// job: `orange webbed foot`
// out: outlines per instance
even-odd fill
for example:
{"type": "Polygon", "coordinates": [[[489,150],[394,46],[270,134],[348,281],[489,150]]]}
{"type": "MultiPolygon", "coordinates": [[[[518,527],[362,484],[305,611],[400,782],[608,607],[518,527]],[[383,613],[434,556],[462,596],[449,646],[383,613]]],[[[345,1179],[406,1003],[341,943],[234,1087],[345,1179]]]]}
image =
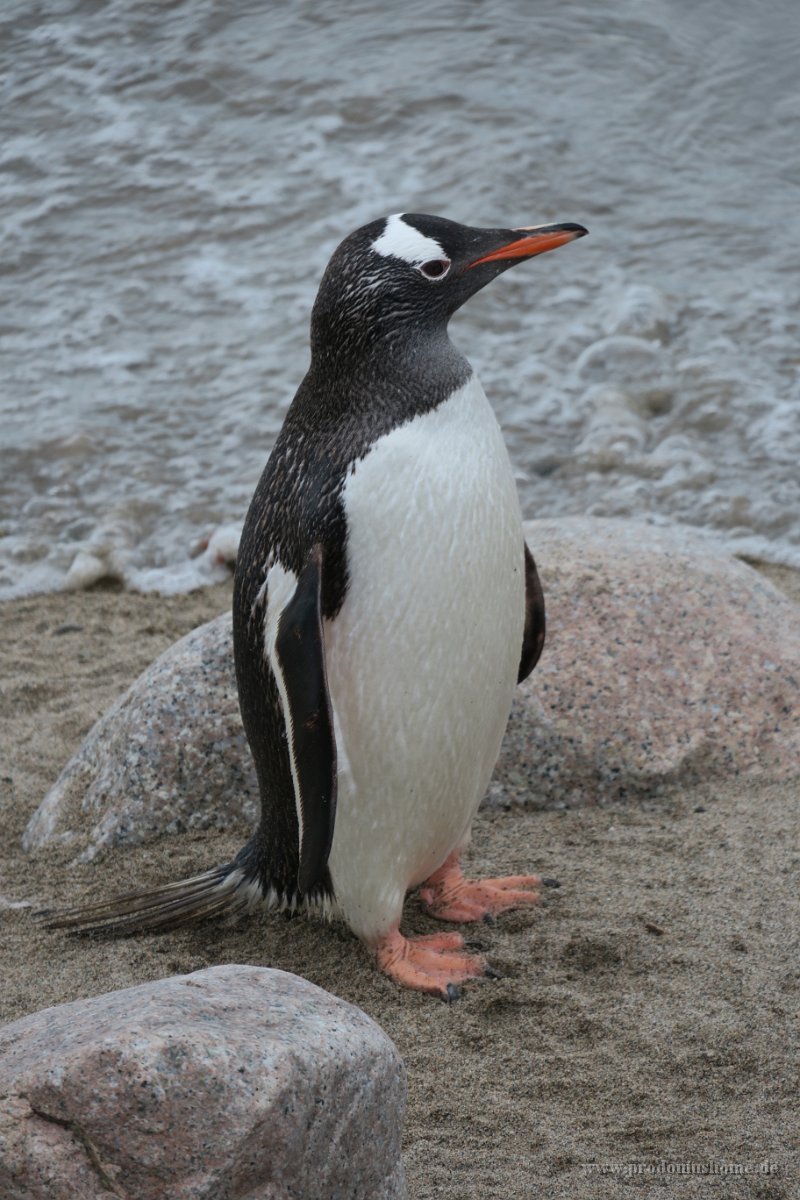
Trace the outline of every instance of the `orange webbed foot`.
{"type": "Polygon", "coordinates": [[[469,880],[465,878],[459,864],[458,855],[453,853],[445,862],[426,882],[420,890],[420,897],[430,914],[439,919],[457,922],[471,922],[491,919],[499,913],[523,907],[535,906],[541,902],[541,893],[539,889],[543,886],[558,886],[553,880],[542,880],[538,875],[518,875],[480,880],[469,880]]]}
{"type": "Polygon", "coordinates": [[[449,1002],[456,1000],[460,994],[457,985],[467,979],[496,975],[481,956],[466,953],[463,936],[456,933],[437,933],[408,939],[396,929],[383,937],[375,947],[379,967],[388,976],[403,986],[435,995],[449,1002]]]}

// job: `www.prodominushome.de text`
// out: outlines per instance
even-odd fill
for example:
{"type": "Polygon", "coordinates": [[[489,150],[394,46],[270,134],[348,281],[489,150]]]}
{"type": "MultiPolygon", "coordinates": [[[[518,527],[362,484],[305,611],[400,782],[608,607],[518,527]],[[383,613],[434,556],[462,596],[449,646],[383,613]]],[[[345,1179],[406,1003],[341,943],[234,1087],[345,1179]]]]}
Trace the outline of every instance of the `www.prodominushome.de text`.
{"type": "Polygon", "coordinates": [[[587,1174],[632,1176],[643,1175],[726,1176],[761,1175],[776,1175],[780,1169],[776,1163],[766,1160],[757,1163],[703,1162],[670,1162],[662,1161],[654,1163],[636,1162],[596,1163],[584,1163],[581,1168],[587,1174]]]}

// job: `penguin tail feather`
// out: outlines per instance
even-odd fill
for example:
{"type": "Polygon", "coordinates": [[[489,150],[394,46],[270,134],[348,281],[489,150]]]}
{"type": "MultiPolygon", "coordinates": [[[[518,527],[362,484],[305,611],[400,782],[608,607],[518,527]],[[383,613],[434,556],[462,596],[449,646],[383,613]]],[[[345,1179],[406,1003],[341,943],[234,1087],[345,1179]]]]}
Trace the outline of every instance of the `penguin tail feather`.
{"type": "Polygon", "coordinates": [[[133,891],[99,903],[60,912],[45,911],[35,914],[46,928],[66,930],[76,936],[88,935],[118,937],[144,931],[164,931],[176,929],[203,920],[231,914],[251,907],[261,896],[261,889],[255,881],[248,877],[237,863],[230,862],[201,874],[147,891],[133,891]]]}

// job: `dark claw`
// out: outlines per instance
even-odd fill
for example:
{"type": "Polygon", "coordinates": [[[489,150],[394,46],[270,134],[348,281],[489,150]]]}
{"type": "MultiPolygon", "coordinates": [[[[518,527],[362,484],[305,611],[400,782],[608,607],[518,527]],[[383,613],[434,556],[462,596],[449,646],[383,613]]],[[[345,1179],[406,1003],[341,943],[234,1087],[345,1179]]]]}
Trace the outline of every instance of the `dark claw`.
{"type": "Polygon", "coordinates": [[[486,925],[492,926],[496,925],[496,919],[494,915],[490,912],[486,912],[483,917],[483,921],[486,925]]]}
{"type": "Polygon", "coordinates": [[[560,881],[554,878],[542,878],[541,882],[543,886],[554,889],[560,888],[560,881]]]}
{"type": "Polygon", "coordinates": [[[448,982],[447,989],[446,1001],[448,1004],[456,1002],[460,998],[460,990],[453,984],[448,982]]]}
{"type": "Polygon", "coordinates": [[[492,979],[500,979],[503,977],[501,973],[491,966],[487,965],[484,969],[484,973],[485,977],[492,979]]]}

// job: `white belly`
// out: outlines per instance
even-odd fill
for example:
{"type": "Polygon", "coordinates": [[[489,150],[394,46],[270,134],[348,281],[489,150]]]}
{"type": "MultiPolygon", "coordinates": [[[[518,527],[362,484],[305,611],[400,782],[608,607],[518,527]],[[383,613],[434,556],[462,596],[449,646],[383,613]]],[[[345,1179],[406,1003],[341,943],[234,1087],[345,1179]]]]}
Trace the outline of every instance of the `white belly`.
{"type": "Polygon", "coordinates": [[[406,891],[430,875],[456,846],[464,843],[495,764],[508,717],[522,646],[525,596],[523,537],[516,489],[503,437],[476,375],[443,405],[384,436],[348,477],[343,497],[348,521],[348,593],[341,612],[324,628],[328,679],[335,715],[339,756],[339,797],[330,866],[338,907],[354,932],[371,942],[399,920],[406,891]]]}

